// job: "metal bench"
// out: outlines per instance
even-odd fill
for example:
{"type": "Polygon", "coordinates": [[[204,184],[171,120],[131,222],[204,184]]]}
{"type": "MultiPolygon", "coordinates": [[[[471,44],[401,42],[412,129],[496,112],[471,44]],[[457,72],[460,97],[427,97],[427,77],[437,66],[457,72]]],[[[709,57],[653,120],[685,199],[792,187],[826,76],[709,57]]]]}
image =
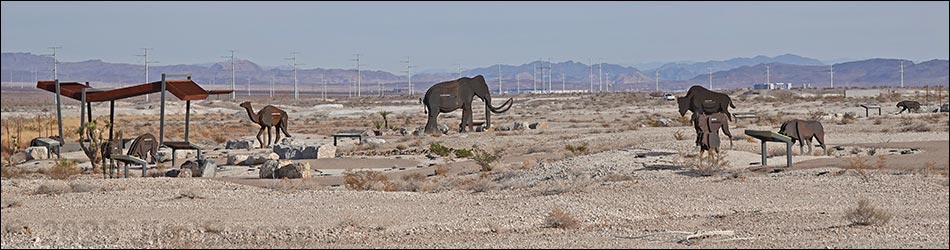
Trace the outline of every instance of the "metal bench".
{"type": "Polygon", "coordinates": [[[869,117],[869,110],[873,109],[877,109],[878,110],[878,114],[879,116],[882,115],[880,105],[870,104],[862,104],[861,107],[865,108],[866,112],[866,117],[869,117]]]}
{"type": "Polygon", "coordinates": [[[363,133],[358,131],[343,131],[335,133],[332,136],[334,140],[334,146],[337,146],[337,142],[340,137],[358,138],[359,141],[362,141],[363,135],[363,133]]]}
{"type": "Polygon", "coordinates": [[[142,177],[146,177],[146,172],[148,168],[148,164],[145,160],[132,156],[121,154],[114,154],[110,156],[113,159],[124,163],[125,173],[125,178],[129,178],[129,164],[133,164],[142,166],[142,177]]]}
{"type": "Polygon", "coordinates": [[[55,148],[55,151],[58,159],[61,159],[61,144],[59,140],[54,139],[46,137],[42,137],[44,138],[38,138],[38,139],[34,141],[39,145],[37,146],[42,146],[46,148],[47,150],[47,158],[51,158],[51,153],[53,152],[53,148],[55,148]]]}
{"type": "Polygon", "coordinates": [[[763,167],[767,167],[767,160],[768,154],[766,144],[766,142],[783,142],[786,144],[787,168],[792,167],[792,147],[793,143],[790,137],[777,133],[769,131],[745,130],[745,134],[753,137],[761,141],[761,163],[763,167]]]}
{"type": "Polygon", "coordinates": [[[736,120],[737,124],[740,119],[755,119],[757,118],[757,114],[755,113],[737,113],[733,115],[736,120]]]}
{"type": "Polygon", "coordinates": [[[172,142],[166,141],[163,145],[167,147],[172,149],[172,168],[178,168],[175,158],[177,150],[197,150],[197,159],[202,159],[201,148],[194,145],[189,142],[172,142]]]}

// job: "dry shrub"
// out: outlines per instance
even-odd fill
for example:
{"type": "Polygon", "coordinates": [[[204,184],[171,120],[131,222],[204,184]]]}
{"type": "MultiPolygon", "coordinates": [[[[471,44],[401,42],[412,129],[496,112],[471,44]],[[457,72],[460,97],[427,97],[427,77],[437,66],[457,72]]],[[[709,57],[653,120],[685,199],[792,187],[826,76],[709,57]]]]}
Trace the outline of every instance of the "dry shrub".
{"type": "Polygon", "coordinates": [[[435,167],[434,172],[436,175],[443,176],[447,176],[448,172],[448,169],[441,165],[435,167]]]}
{"type": "Polygon", "coordinates": [[[883,119],[881,118],[875,118],[873,122],[874,125],[879,125],[883,124],[883,119]]]}
{"type": "Polygon", "coordinates": [[[352,172],[348,171],[344,173],[344,181],[346,188],[353,190],[360,191],[370,190],[379,191],[384,191],[391,190],[392,186],[387,177],[379,171],[369,171],[363,170],[361,171],[352,172]]]}
{"type": "Polygon", "coordinates": [[[71,190],[69,186],[62,182],[49,182],[41,185],[34,191],[34,194],[39,195],[56,195],[69,193],[71,190]]]}
{"type": "Polygon", "coordinates": [[[215,234],[219,234],[223,232],[227,231],[228,228],[226,224],[221,220],[209,220],[211,221],[206,221],[202,223],[200,228],[203,232],[215,234]]]}
{"type": "Polygon", "coordinates": [[[22,202],[20,200],[14,199],[10,198],[12,199],[4,199],[0,200],[0,209],[3,209],[14,208],[22,206],[22,202]]]}
{"type": "Polygon", "coordinates": [[[26,173],[19,168],[13,166],[3,165],[4,166],[0,166],[0,177],[7,178],[19,178],[24,176],[25,174],[26,173]]]}
{"type": "Polygon", "coordinates": [[[848,169],[855,170],[859,177],[865,182],[870,182],[872,179],[872,174],[873,167],[865,159],[858,157],[854,158],[851,158],[847,160],[849,164],[848,169]]]}
{"type": "Polygon", "coordinates": [[[848,112],[843,115],[841,120],[837,123],[840,125],[844,125],[853,123],[857,120],[857,116],[856,113],[852,112],[848,112]]]}
{"type": "Polygon", "coordinates": [[[442,157],[450,156],[451,155],[453,150],[451,148],[447,147],[444,146],[436,142],[434,142],[430,144],[430,152],[434,153],[442,157]]]}
{"type": "Polygon", "coordinates": [[[53,179],[61,180],[66,179],[75,175],[79,175],[81,172],[77,167],[77,162],[63,158],[58,160],[54,166],[50,169],[42,172],[44,174],[48,176],[53,179]]]}
{"type": "Polygon", "coordinates": [[[711,176],[720,174],[727,169],[730,163],[727,159],[727,151],[721,151],[723,152],[715,153],[709,152],[708,156],[699,155],[699,157],[694,157],[684,152],[680,152],[679,156],[675,161],[682,166],[693,170],[693,172],[701,176],[711,176]]]}
{"type": "Polygon", "coordinates": [[[175,198],[178,199],[185,199],[183,198],[192,199],[205,199],[206,197],[204,194],[195,189],[185,189],[179,191],[179,195],[175,198]]]}
{"type": "Polygon", "coordinates": [[[676,130],[673,135],[674,139],[679,141],[686,140],[688,139],[684,131],[682,130],[676,130]]]}
{"type": "Polygon", "coordinates": [[[553,228],[566,229],[572,229],[579,228],[582,224],[570,214],[558,208],[554,208],[546,217],[544,223],[545,227],[553,228]]]}
{"type": "Polygon", "coordinates": [[[899,130],[902,132],[929,132],[933,130],[926,124],[922,122],[918,122],[911,125],[903,127],[899,130]]]}
{"type": "Polygon", "coordinates": [[[589,153],[588,142],[587,144],[586,142],[581,145],[576,146],[571,144],[565,145],[565,149],[569,151],[572,155],[576,156],[581,155],[585,155],[589,153]]]}
{"type": "Polygon", "coordinates": [[[892,217],[887,211],[879,208],[872,204],[867,199],[863,199],[858,202],[858,206],[854,209],[848,211],[845,216],[845,219],[850,222],[852,226],[878,226],[886,224],[892,217]]]}
{"type": "Polygon", "coordinates": [[[486,150],[481,149],[475,145],[472,150],[474,155],[472,157],[475,162],[481,167],[481,171],[492,171],[493,167],[493,164],[501,158],[502,150],[498,149],[490,152],[486,150]]]}
{"type": "Polygon", "coordinates": [[[307,181],[304,179],[299,179],[293,180],[285,178],[277,181],[269,185],[268,188],[277,191],[285,193],[292,193],[297,191],[308,190],[316,190],[321,189],[326,187],[325,185],[315,182],[307,181]]]}
{"type": "Polygon", "coordinates": [[[877,170],[878,169],[883,169],[886,167],[887,163],[887,161],[884,155],[879,155],[875,166],[877,170]]]}

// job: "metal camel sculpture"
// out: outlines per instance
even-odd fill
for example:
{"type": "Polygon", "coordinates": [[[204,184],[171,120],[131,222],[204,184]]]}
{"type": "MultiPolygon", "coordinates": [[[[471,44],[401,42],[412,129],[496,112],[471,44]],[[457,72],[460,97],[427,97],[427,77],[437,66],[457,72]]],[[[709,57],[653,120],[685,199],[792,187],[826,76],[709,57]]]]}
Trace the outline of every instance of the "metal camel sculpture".
{"type": "Polygon", "coordinates": [[[469,129],[474,131],[473,124],[473,119],[472,102],[474,97],[478,97],[485,103],[486,115],[485,126],[490,128],[490,113],[505,113],[511,106],[514,101],[510,98],[498,108],[491,105],[491,96],[486,81],[482,75],[478,75],[473,78],[465,77],[456,80],[438,83],[429,88],[422,100],[428,117],[424,132],[430,134],[439,132],[437,122],[437,118],[440,113],[446,113],[454,111],[460,108],[463,109],[462,120],[460,124],[460,132],[466,132],[465,128],[467,125],[469,129]]]}
{"type": "Polygon", "coordinates": [[[278,142],[280,138],[280,134],[282,133],[287,137],[292,137],[287,131],[288,116],[286,112],[271,105],[266,106],[256,113],[252,109],[251,104],[248,100],[240,104],[241,107],[245,108],[251,121],[261,126],[257,138],[262,147],[266,147],[261,138],[261,136],[266,127],[267,133],[267,146],[270,146],[271,132],[271,126],[276,127],[277,131],[275,135],[274,143],[278,142]]]}

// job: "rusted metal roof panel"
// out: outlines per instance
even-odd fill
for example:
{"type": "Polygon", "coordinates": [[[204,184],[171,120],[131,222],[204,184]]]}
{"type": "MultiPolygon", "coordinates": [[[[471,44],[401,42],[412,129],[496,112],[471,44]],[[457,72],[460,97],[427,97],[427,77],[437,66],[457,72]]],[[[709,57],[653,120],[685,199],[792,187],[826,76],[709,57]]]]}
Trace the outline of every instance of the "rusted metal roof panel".
{"type": "MultiPolygon", "coordinates": [[[[104,90],[94,89],[83,84],[75,82],[60,82],[60,91],[61,95],[77,100],[81,100],[82,89],[87,88],[86,102],[99,102],[116,100],[148,94],[157,93],[161,91],[161,81],[142,84],[109,90],[104,90]]],[[[218,90],[208,91],[202,88],[192,80],[166,80],[166,90],[181,100],[199,100],[206,99],[209,94],[222,94],[234,92],[232,90],[218,90]]],[[[38,81],[37,88],[49,91],[55,93],[55,81],[38,81]]]]}

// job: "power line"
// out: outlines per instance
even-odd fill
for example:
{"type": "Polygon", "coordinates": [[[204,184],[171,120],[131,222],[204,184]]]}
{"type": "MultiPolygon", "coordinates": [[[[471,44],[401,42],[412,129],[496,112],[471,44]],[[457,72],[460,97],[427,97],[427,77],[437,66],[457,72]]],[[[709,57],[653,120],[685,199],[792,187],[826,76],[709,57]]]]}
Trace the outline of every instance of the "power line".
{"type": "Polygon", "coordinates": [[[286,60],[290,60],[292,61],[291,65],[293,69],[294,90],[294,98],[295,100],[299,98],[299,94],[297,76],[297,66],[301,65],[305,65],[296,63],[296,55],[300,53],[298,52],[291,52],[292,56],[293,57],[287,58],[284,59],[286,60]]]}
{"type": "Polygon", "coordinates": [[[407,64],[407,70],[402,72],[407,72],[408,82],[408,92],[410,96],[413,95],[413,87],[411,79],[412,79],[412,71],[411,69],[415,67],[411,63],[411,58],[409,57],[408,56],[406,61],[401,61],[407,64]]]}
{"type": "MultiPolygon", "coordinates": [[[[237,50],[227,50],[230,52],[230,56],[224,56],[224,58],[230,58],[231,70],[232,79],[231,80],[231,90],[235,90],[235,73],[234,54],[237,50]]],[[[232,91],[231,95],[231,99],[234,100],[236,97],[236,91],[232,91]]]]}
{"type": "MultiPolygon", "coordinates": [[[[140,55],[136,55],[139,56],[144,57],[145,73],[145,83],[149,83],[150,82],[149,77],[149,63],[158,63],[158,61],[149,61],[148,58],[148,54],[149,50],[154,50],[151,48],[140,48],[142,49],[144,53],[140,55]]],[[[145,101],[148,102],[149,100],[149,96],[147,93],[145,96],[145,101]]]]}
{"type": "Polygon", "coordinates": [[[361,97],[361,66],[363,66],[360,62],[360,58],[361,54],[358,53],[354,55],[357,57],[351,61],[356,61],[357,65],[357,84],[356,82],[357,88],[357,97],[361,97]]]}

